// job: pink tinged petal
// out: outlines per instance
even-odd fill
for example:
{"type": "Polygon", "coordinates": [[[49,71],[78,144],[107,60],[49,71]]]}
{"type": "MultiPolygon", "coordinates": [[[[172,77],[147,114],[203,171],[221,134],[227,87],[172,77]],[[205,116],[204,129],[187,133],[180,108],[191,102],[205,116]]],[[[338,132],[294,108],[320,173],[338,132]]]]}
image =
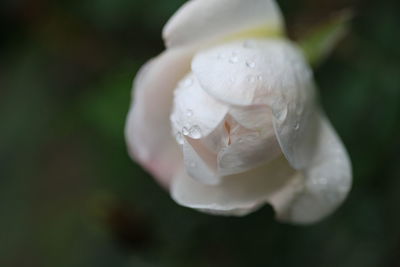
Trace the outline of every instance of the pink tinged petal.
{"type": "Polygon", "coordinates": [[[310,164],[306,167],[302,173],[304,181],[300,191],[298,182],[296,187],[287,187],[281,195],[287,196],[285,197],[277,198],[272,201],[277,212],[278,218],[284,221],[296,223],[313,223],[332,213],[344,200],[350,191],[352,178],[351,164],[347,153],[341,141],[332,127],[329,121],[320,113],[318,118],[319,126],[319,133],[316,141],[316,149],[310,164]]]}
{"type": "Polygon", "coordinates": [[[153,174],[163,185],[168,186],[172,177],[182,160],[179,148],[171,134],[169,115],[172,109],[173,91],[177,83],[189,70],[190,62],[193,52],[188,49],[176,49],[166,51],[145,65],[139,73],[134,83],[133,99],[133,103],[128,115],[125,131],[126,140],[128,144],[130,155],[134,158],[153,174]]]}
{"type": "Polygon", "coordinates": [[[282,156],[274,161],[245,173],[226,177],[224,177],[221,183],[217,185],[205,185],[193,179],[182,169],[172,182],[171,193],[175,201],[181,205],[209,213],[223,215],[235,215],[240,216],[245,215],[254,211],[271,199],[289,183],[290,183],[295,175],[295,171],[291,168],[282,156]]]}
{"type": "Polygon", "coordinates": [[[231,36],[250,31],[257,31],[253,33],[267,35],[273,33],[278,33],[283,32],[283,21],[281,13],[275,1],[271,0],[193,0],[188,2],[172,17],[163,30],[163,36],[167,47],[172,47],[210,43],[227,38],[231,36]]]}
{"type": "Polygon", "coordinates": [[[217,172],[216,163],[216,154],[210,151],[203,145],[201,140],[192,140],[188,137],[187,140],[182,146],[184,159],[184,164],[187,174],[201,183],[209,185],[218,184],[220,181],[220,177],[217,172]]]}
{"type": "Polygon", "coordinates": [[[294,168],[300,169],[307,165],[313,152],[311,143],[314,138],[309,134],[315,132],[312,118],[315,90],[312,78],[312,73],[301,53],[293,44],[285,40],[254,39],[240,42],[234,42],[216,47],[197,54],[192,63],[192,70],[198,79],[203,89],[219,100],[231,105],[250,108],[255,105],[265,105],[272,110],[274,126],[277,138],[286,157],[294,168]]]}
{"type": "Polygon", "coordinates": [[[174,129],[176,133],[188,136],[193,139],[198,139],[208,135],[215,130],[225,117],[228,111],[227,105],[221,103],[210,96],[202,89],[195,76],[189,73],[180,83],[179,87],[175,90],[174,105],[173,111],[170,118],[174,129]]]}
{"type": "Polygon", "coordinates": [[[202,143],[207,149],[215,154],[217,154],[221,149],[225,148],[229,145],[230,141],[230,134],[226,128],[226,124],[225,121],[227,120],[223,120],[217,127],[214,131],[209,134],[209,135],[202,138],[202,143]]]}

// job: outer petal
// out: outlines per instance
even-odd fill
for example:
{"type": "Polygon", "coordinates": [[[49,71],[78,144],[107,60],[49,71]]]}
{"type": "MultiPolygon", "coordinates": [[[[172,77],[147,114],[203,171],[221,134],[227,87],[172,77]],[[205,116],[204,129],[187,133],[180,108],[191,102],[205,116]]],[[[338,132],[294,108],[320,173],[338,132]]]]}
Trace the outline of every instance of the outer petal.
{"type": "Polygon", "coordinates": [[[277,211],[278,216],[281,220],[296,223],[311,223],[317,221],[333,212],[343,201],[346,197],[350,190],[352,177],[351,164],[347,153],[342,143],[329,122],[323,115],[319,114],[318,119],[319,127],[316,145],[316,151],[309,166],[302,172],[304,179],[304,184],[300,191],[298,187],[290,186],[286,187],[279,197],[272,199],[272,203],[277,211]]]}
{"type": "Polygon", "coordinates": [[[291,181],[296,172],[291,168],[283,157],[280,158],[268,164],[243,174],[236,175],[225,177],[221,183],[217,185],[207,185],[200,183],[188,176],[183,169],[181,171],[173,181],[171,189],[172,196],[176,202],[184,206],[201,210],[212,214],[231,215],[244,215],[253,211],[268,201],[291,181]]]}
{"type": "Polygon", "coordinates": [[[313,107],[315,92],[311,71],[300,51],[289,41],[281,40],[254,40],[234,42],[210,49],[196,55],[192,63],[192,70],[198,79],[203,89],[216,98],[229,104],[238,106],[249,107],[256,105],[265,105],[271,108],[274,118],[274,125],[278,140],[285,155],[294,168],[301,169],[307,165],[313,152],[312,140],[315,138],[309,133],[314,133],[314,123],[312,119],[314,107],[313,107]]]}
{"type": "Polygon", "coordinates": [[[167,186],[175,172],[177,167],[182,161],[181,154],[177,145],[171,134],[169,115],[172,109],[173,91],[179,81],[189,70],[189,65],[193,52],[188,49],[177,49],[173,50],[168,50],[150,62],[145,65],[139,73],[134,83],[133,99],[133,103],[128,115],[125,131],[126,140],[128,144],[130,154],[156,177],[163,184],[167,186]]]}
{"type": "Polygon", "coordinates": [[[188,2],[172,17],[163,30],[163,35],[167,47],[172,47],[197,44],[202,43],[208,43],[227,38],[231,36],[251,31],[250,36],[256,34],[266,36],[272,32],[282,32],[283,25],[281,13],[274,0],[193,0],[188,2]]]}

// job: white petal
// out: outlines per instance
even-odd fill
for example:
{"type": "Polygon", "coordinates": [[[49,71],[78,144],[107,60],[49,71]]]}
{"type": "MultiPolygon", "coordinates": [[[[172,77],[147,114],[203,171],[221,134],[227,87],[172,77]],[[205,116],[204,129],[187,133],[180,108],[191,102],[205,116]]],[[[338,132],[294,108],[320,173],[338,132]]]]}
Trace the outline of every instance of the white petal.
{"type": "Polygon", "coordinates": [[[198,43],[208,43],[223,39],[235,35],[248,33],[250,35],[260,35],[265,36],[283,32],[283,26],[282,15],[274,0],[193,0],[186,3],[170,20],[166,25],[163,31],[163,36],[167,47],[172,47],[188,45],[192,45],[198,43]]]}
{"type": "Polygon", "coordinates": [[[204,146],[210,151],[211,151],[216,154],[222,149],[227,147],[230,141],[230,134],[226,128],[226,124],[225,121],[227,120],[223,120],[217,127],[216,129],[207,136],[203,137],[201,140],[204,146]]]}
{"type": "Polygon", "coordinates": [[[311,162],[303,172],[304,182],[302,190],[293,190],[293,187],[288,187],[281,193],[287,197],[273,199],[272,202],[277,212],[279,218],[284,221],[299,223],[311,223],[317,221],[330,214],[343,202],[350,190],[351,186],[352,175],[351,164],[347,153],[343,145],[328,120],[321,114],[318,119],[319,125],[319,133],[317,137],[316,149],[311,162]]]}
{"type": "Polygon", "coordinates": [[[220,101],[233,105],[248,107],[256,105],[265,105],[271,108],[274,118],[274,125],[279,142],[285,155],[294,168],[300,169],[308,164],[312,151],[310,143],[314,138],[309,134],[314,132],[312,116],[315,91],[311,71],[300,51],[288,41],[282,40],[247,40],[247,42],[234,42],[213,48],[201,53],[197,54],[192,62],[192,70],[198,79],[203,89],[220,101]]]}
{"type": "MultiPolygon", "coordinates": [[[[287,95],[291,96],[299,91],[297,78],[294,72],[293,64],[300,64],[304,62],[301,53],[288,41],[280,39],[255,39],[253,40],[239,41],[227,43],[201,52],[196,55],[192,62],[192,71],[198,79],[202,88],[217,99],[232,105],[246,106],[257,105],[270,105],[276,102],[278,98],[283,98],[287,95]],[[250,49],[246,43],[251,41],[250,49]]],[[[300,70],[309,77],[308,68],[300,70]]]]}
{"type": "Polygon", "coordinates": [[[269,110],[263,115],[266,117],[270,117],[269,124],[265,119],[265,125],[258,130],[250,130],[243,127],[243,126],[232,121],[230,127],[230,145],[218,152],[218,171],[220,175],[225,176],[240,173],[251,169],[257,166],[275,159],[282,154],[279,144],[277,141],[272,125],[270,112],[269,110]]]}
{"type": "Polygon", "coordinates": [[[248,129],[256,130],[260,131],[267,128],[272,128],[273,125],[272,120],[271,109],[266,106],[251,106],[249,107],[230,107],[229,113],[233,118],[236,121],[244,127],[248,129]]]}
{"type": "Polygon", "coordinates": [[[231,215],[244,215],[253,211],[264,204],[287,184],[291,182],[291,180],[295,173],[284,158],[280,158],[266,165],[242,174],[225,177],[221,183],[217,185],[207,185],[200,183],[188,176],[183,169],[173,180],[171,190],[171,194],[175,201],[181,205],[214,214],[231,215]]]}
{"type": "Polygon", "coordinates": [[[224,121],[222,121],[215,130],[208,135],[197,140],[189,137],[185,137],[182,147],[185,169],[190,176],[200,182],[206,184],[218,184],[222,179],[217,167],[217,156],[219,151],[227,146],[229,141],[229,135],[224,126],[224,121]]]}
{"type": "Polygon", "coordinates": [[[175,131],[189,136],[194,139],[199,139],[210,134],[219,125],[226,115],[228,111],[227,105],[219,102],[207,94],[200,86],[197,79],[191,74],[190,74],[182,80],[179,87],[175,91],[174,104],[174,108],[171,116],[171,120],[175,131]]]}
{"type": "Polygon", "coordinates": [[[163,185],[168,185],[178,165],[182,160],[180,151],[174,139],[171,134],[171,129],[169,117],[172,107],[173,95],[173,91],[179,81],[189,70],[190,62],[193,52],[187,49],[177,49],[173,50],[168,50],[143,67],[139,73],[134,83],[133,94],[133,103],[128,115],[125,131],[126,138],[131,156],[137,160],[155,176],[163,185]]]}
{"type": "Polygon", "coordinates": [[[183,145],[183,152],[185,169],[188,174],[189,175],[198,181],[204,184],[218,184],[220,181],[220,177],[217,172],[217,168],[216,163],[217,161],[216,154],[209,150],[202,144],[202,140],[193,140],[188,137],[183,145]]]}

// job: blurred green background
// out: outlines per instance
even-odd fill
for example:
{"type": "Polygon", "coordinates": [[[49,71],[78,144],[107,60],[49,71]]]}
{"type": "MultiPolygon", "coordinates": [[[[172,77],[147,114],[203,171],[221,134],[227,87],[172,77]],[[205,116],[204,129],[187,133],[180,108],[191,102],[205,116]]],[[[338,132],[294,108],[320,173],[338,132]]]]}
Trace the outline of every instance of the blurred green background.
{"type": "Polygon", "coordinates": [[[205,215],[176,205],[148,174],[128,158],[123,137],[123,127],[130,100],[131,83],[135,73],[144,62],[162,51],[161,28],[184,0],[58,0],[1,0],[0,8],[0,266],[9,267],[76,267],[225,266],[353,266],[400,266],[400,1],[279,0],[287,20],[290,36],[296,38],[307,32],[312,26],[345,7],[352,7],[355,14],[350,34],[339,44],[332,56],[315,70],[323,105],[349,151],[354,165],[354,186],[350,197],[334,215],[316,225],[303,227],[275,223],[272,209],[267,206],[246,218],[224,218],[205,215]]]}

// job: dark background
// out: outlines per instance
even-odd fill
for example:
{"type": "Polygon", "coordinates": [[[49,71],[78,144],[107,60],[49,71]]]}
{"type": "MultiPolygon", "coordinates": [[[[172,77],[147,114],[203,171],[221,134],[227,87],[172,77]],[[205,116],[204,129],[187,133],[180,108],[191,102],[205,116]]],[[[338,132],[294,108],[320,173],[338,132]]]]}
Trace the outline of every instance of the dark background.
{"type": "Polygon", "coordinates": [[[291,226],[274,222],[272,209],[267,206],[246,218],[224,218],[205,215],[176,205],[148,174],[128,158],[123,137],[123,127],[130,100],[131,82],[135,73],[144,62],[162,51],[161,28],[184,0],[79,0],[67,1],[33,0],[2,0],[0,4],[0,266],[77,267],[223,266],[328,266],[337,267],[400,266],[400,10],[399,0],[366,1],[286,0],[279,1],[287,20],[290,36],[298,37],[343,7],[352,7],[355,14],[350,34],[340,43],[334,53],[316,71],[323,105],[350,153],[354,169],[354,188],[347,201],[334,215],[320,223],[309,227],[291,226]]]}

